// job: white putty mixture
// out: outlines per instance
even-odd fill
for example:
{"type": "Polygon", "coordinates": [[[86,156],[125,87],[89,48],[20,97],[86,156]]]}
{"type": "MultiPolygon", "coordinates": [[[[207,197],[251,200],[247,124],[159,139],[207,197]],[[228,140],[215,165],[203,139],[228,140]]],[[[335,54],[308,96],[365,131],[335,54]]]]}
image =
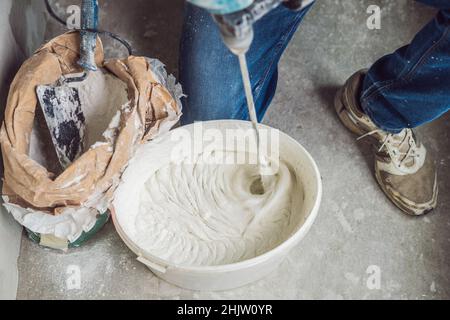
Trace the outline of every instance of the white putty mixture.
{"type": "Polygon", "coordinates": [[[132,226],[128,232],[139,247],[160,258],[179,265],[200,266],[229,264],[253,258],[271,250],[286,240],[292,232],[292,207],[293,197],[299,196],[297,179],[286,163],[281,162],[279,172],[270,179],[270,183],[264,186],[264,194],[260,194],[260,188],[253,183],[260,180],[258,165],[234,165],[204,164],[200,162],[193,164],[188,163],[171,163],[159,168],[141,188],[137,215],[130,216],[132,226]]]}

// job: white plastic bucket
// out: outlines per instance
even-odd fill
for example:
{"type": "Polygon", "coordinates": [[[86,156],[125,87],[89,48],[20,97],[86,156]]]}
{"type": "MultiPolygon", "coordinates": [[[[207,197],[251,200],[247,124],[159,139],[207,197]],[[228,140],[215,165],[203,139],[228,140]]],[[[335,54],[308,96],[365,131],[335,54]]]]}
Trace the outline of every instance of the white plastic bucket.
{"type": "MultiPolygon", "coordinates": [[[[280,154],[282,158],[289,159],[291,165],[303,187],[303,202],[300,208],[292,208],[299,219],[290,237],[280,245],[270,251],[251,259],[232,264],[215,266],[187,266],[177,265],[153,255],[138,247],[125,232],[121,225],[121,221],[128,213],[123,204],[137,202],[140,196],[126,190],[132,189],[130,184],[134,185],[146,182],[148,178],[144,174],[130,176],[127,172],[130,168],[124,172],[121,184],[117,190],[112,215],[117,232],[126,244],[137,256],[139,261],[149,267],[151,271],[161,278],[180,287],[193,290],[208,291],[215,291],[226,290],[240,287],[258,280],[273,272],[287,256],[290,250],[302,240],[310,229],[317,216],[322,196],[322,186],[321,177],[317,165],[309,153],[296,141],[280,131],[279,136],[280,154]]],[[[228,129],[245,128],[251,128],[251,124],[244,121],[226,120],[224,121],[212,121],[202,123],[203,129],[217,129],[223,132],[228,129]]],[[[160,153],[168,152],[172,143],[176,143],[169,135],[176,134],[177,130],[184,130],[193,134],[195,125],[190,125],[171,131],[160,139],[164,139],[160,153]]],[[[154,157],[145,160],[147,161],[159,161],[157,149],[154,157]]],[[[151,147],[151,142],[141,148],[151,147]]],[[[142,153],[138,151],[135,157],[140,157],[142,153]]],[[[264,129],[275,130],[263,125],[264,129]]],[[[132,160],[129,166],[133,166],[132,160]]]]}

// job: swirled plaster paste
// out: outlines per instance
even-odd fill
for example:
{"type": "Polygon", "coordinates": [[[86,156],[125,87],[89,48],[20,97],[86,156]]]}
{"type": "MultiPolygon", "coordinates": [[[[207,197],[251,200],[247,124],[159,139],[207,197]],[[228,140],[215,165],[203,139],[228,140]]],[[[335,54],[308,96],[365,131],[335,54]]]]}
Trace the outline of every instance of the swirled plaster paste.
{"type": "MultiPolygon", "coordinates": [[[[121,218],[127,234],[140,248],[157,257],[178,265],[199,266],[224,265],[246,260],[260,255],[278,246],[290,236],[294,226],[292,207],[293,200],[299,187],[297,179],[289,164],[282,161],[276,174],[271,177],[266,184],[263,193],[256,183],[261,181],[258,165],[242,165],[202,163],[203,154],[198,154],[198,161],[174,163],[162,160],[166,164],[154,171],[148,180],[142,185],[135,186],[136,190],[128,190],[127,193],[139,193],[138,199],[137,212],[121,218]]],[[[129,170],[140,170],[147,165],[144,156],[139,164],[130,166],[129,170]]],[[[231,153],[237,151],[225,151],[231,153]]]]}

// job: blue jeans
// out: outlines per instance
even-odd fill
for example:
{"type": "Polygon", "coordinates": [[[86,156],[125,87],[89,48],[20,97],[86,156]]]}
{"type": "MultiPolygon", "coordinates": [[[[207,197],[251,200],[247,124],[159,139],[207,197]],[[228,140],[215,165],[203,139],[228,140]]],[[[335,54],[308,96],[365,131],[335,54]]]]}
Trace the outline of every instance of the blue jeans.
{"type": "MultiPolygon", "coordinates": [[[[440,8],[439,14],[414,39],[410,45],[382,58],[371,67],[365,79],[361,95],[361,105],[370,118],[382,129],[392,132],[396,132],[407,127],[415,127],[435,119],[450,109],[450,0],[422,0],[420,1],[440,8]]],[[[188,4],[186,7],[180,58],[180,80],[187,95],[184,102],[184,113],[181,124],[188,124],[198,121],[221,119],[249,119],[240,72],[237,58],[222,43],[219,30],[207,12],[188,4]]],[[[288,44],[310,7],[298,12],[292,12],[281,5],[255,24],[255,39],[247,56],[258,117],[261,121],[275,94],[278,77],[278,63],[288,44]]]]}

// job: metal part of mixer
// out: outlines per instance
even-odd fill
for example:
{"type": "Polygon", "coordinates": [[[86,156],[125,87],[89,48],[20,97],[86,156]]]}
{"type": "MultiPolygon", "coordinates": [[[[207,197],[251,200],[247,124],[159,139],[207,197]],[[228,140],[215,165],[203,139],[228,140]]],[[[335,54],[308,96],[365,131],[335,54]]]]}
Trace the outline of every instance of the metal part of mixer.
{"type": "Polygon", "coordinates": [[[213,16],[220,29],[224,42],[231,51],[236,54],[247,52],[253,40],[253,24],[259,20],[271,11],[276,8],[281,4],[292,10],[296,11],[300,10],[313,2],[312,0],[255,0],[251,5],[241,10],[232,13],[224,14],[215,14],[213,16]]]}
{"type": "Polygon", "coordinates": [[[234,54],[238,57],[249,115],[255,134],[258,158],[258,163],[260,170],[260,178],[258,182],[261,186],[264,193],[264,187],[269,181],[269,177],[265,173],[271,171],[269,162],[261,147],[261,140],[260,131],[258,127],[258,121],[250,79],[249,71],[247,65],[246,55],[253,41],[254,36],[253,27],[254,23],[282,4],[292,10],[299,10],[314,2],[311,0],[231,0],[226,1],[208,0],[187,0],[210,11],[219,27],[224,43],[230,50],[234,54]]]}

